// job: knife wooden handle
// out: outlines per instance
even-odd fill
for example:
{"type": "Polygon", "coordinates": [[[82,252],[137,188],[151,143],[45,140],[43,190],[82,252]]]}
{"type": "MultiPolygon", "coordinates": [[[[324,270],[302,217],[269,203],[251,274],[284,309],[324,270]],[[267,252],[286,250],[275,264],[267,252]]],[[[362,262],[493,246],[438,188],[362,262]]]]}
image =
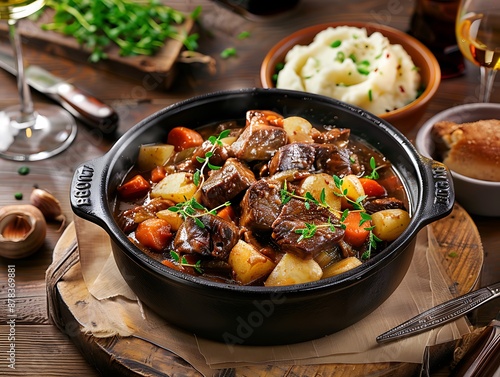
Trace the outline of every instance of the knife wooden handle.
{"type": "Polygon", "coordinates": [[[500,321],[494,320],[481,334],[455,367],[451,376],[456,377],[495,377],[500,376],[500,321]]]}
{"type": "Polygon", "coordinates": [[[96,127],[106,135],[112,134],[117,129],[118,123],[118,116],[114,109],[80,90],[70,84],[62,84],[58,86],[57,93],[63,102],[63,106],[74,115],[91,126],[96,127]]]}

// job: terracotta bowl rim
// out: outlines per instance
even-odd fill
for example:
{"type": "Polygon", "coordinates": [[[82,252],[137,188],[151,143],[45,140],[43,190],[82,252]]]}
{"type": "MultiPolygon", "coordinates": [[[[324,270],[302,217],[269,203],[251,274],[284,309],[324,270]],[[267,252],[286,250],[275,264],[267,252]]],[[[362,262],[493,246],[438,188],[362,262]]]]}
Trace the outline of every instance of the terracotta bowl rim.
{"type": "Polygon", "coordinates": [[[276,54],[281,52],[284,48],[288,52],[292,47],[297,44],[292,42],[296,40],[301,40],[311,35],[312,37],[321,31],[329,27],[350,26],[367,29],[368,34],[378,31],[391,40],[391,43],[397,43],[403,45],[406,51],[406,45],[408,45],[419,54],[425,57],[424,61],[428,69],[429,74],[428,81],[424,90],[419,97],[410,103],[397,109],[381,114],[374,114],[378,117],[386,120],[393,117],[397,118],[401,116],[409,110],[415,111],[426,105],[438,90],[441,78],[441,72],[439,64],[433,53],[421,42],[412,36],[400,30],[393,27],[372,22],[352,21],[336,21],[308,26],[300,29],[282,39],[273,46],[265,56],[262,62],[260,70],[260,80],[263,88],[275,88],[269,74],[271,68],[270,64],[276,54]],[[400,41],[394,42],[392,40],[393,36],[400,41]]]}

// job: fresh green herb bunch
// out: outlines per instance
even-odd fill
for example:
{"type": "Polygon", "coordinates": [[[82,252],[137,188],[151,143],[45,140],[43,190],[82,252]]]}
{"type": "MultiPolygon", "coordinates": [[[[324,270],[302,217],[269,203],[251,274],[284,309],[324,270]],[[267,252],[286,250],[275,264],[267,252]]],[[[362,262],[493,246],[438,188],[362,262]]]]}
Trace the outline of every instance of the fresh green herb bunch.
{"type": "MultiPolygon", "coordinates": [[[[107,58],[106,49],[113,43],[119,46],[121,56],[144,55],[154,55],[164,44],[166,39],[170,38],[181,41],[189,51],[197,49],[198,34],[182,35],[175,29],[175,25],[182,24],[185,20],[185,14],[170,7],[163,5],[157,0],[48,0],[46,6],[55,10],[53,22],[43,25],[42,29],[56,31],[66,35],[74,36],[79,43],[93,52],[88,60],[95,62],[107,58]]],[[[192,18],[197,18],[202,8],[198,8],[191,14],[192,18]]]]}

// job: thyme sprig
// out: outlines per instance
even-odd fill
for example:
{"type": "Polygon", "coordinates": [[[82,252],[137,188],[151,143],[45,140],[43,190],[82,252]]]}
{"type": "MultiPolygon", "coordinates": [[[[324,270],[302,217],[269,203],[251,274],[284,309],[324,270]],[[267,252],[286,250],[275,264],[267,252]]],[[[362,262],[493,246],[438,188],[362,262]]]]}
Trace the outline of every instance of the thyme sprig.
{"type": "Polygon", "coordinates": [[[377,170],[383,167],[384,166],[378,166],[377,168],[375,158],[372,156],[369,161],[370,167],[372,170],[370,174],[364,177],[367,178],[375,180],[379,179],[379,174],[377,170]]]}
{"type": "Polygon", "coordinates": [[[185,220],[188,218],[192,218],[195,222],[197,226],[203,229],[205,228],[205,224],[199,218],[208,214],[216,215],[218,209],[231,205],[232,204],[228,201],[210,210],[198,202],[194,196],[192,198],[183,202],[178,203],[174,206],[167,208],[171,211],[177,213],[185,220]]]}
{"type": "Polygon", "coordinates": [[[214,165],[209,162],[217,147],[223,146],[222,140],[230,134],[230,129],[222,131],[218,136],[211,136],[207,139],[212,145],[209,151],[207,151],[203,157],[197,156],[196,160],[203,165],[193,174],[193,182],[198,188],[195,194],[188,200],[186,197],[184,202],[177,203],[176,205],[168,208],[168,210],[177,213],[185,220],[188,218],[192,218],[198,227],[204,229],[205,225],[199,218],[204,215],[209,214],[216,215],[218,209],[232,205],[229,201],[228,201],[210,210],[208,209],[196,200],[196,193],[198,193],[205,179],[204,176],[204,171],[207,167],[212,170],[217,170],[222,167],[214,165]]]}
{"type": "MultiPolygon", "coordinates": [[[[320,228],[329,228],[332,232],[336,232],[336,228],[346,229],[345,220],[351,211],[346,209],[340,213],[332,208],[326,201],[326,189],[321,190],[319,201],[308,191],[302,196],[295,193],[295,191],[288,191],[287,181],[285,181],[283,187],[280,191],[280,195],[282,204],[286,204],[293,198],[304,201],[304,205],[306,209],[310,209],[310,202],[318,206],[329,209],[333,213],[339,213],[339,224],[333,224],[330,217],[327,223],[321,224],[305,223],[305,228],[295,229],[295,233],[300,235],[297,242],[313,237],[320,228]]],[[[337,195],[342,197],[353,206],[353,211],[360,212],[361,219],[358,226],[371,222],[372,218],[370,214],[366,212],[363,203],[367,196],[363,195],[354,200],[347,197],[347,189],[342,189],[343,181],[344,180],[335,175],[333,177],[335,186],[338,190],[337,195]]],[[[361,259],[366,260],[370,258],[372,252],[377,246],[377,242],[382,242],[373,232],[374,226],[364,227],[365,230],[369,231],[368,242],[368,249],[361,255],[361,259]]],[[[375,159],[372,157],[370,164],[372,171],[371,175],[375,175],[376,169],[375,159]]]]}
{"type": "MultiPolygon", "coordinates": [[[[280,192],[280,195],[282,204],[286,204],[293,198],[295,198],[304,201],[304,206],[308,211],[310,208],[310,204],[312,203],[320,207],[326,208],[333,213],[338,213],[326,202],[326,191],[324,187],[320,193],[320,197],[318,201],[309,191],[302,196],[294,193],[296,191],[288,191],[287,182],[286,179],[280,192]]],[[[333,233],[336,227],[346,227],[342,224],[333,224],[331,221],[331,217],[329,217],[327,223],[321,224],[305,223],[305,228],[296,229],[294,233],[301,234],[297,241],[298,243],[304,239],[312,238],[318,229],[323,228],[329,228],[333,233]]]]}
{"type": "Polygon", "coordinates": [[[377,242],[381,242],[382,240],[376,236],[373,232],[374,226],[369,227],[365,228],[364,229],[369,231],[368,242],[368,249],[361,255],[361,259],[366,260],[370,258],[372,250],[377,248],[377,242]]]}
{"type": "MultiPolygon", "coordinates": [[[[337,195],[344,197],[353,207],[356,210],[360,211],[361,219],[359,225],[360,226],[367,222],[371,222],[372,218],[370,214],[367,213],[362,203],[366,199],[367,195],[363,195],[354,200],[347,197],[347,189],[342,190],[343,179],[335,175],[333,176],[335,185],[340,191],[337,195]]],[[[377,248],[377,242],[382,242],[373,232],[374,226],[370,226],[363,229],[369,231],[368,242],[368,249],[361,255],[361,259],[365,260],[370,258],[372,250],[377,248]]],[[[376,179],[375,176],[378,178],[378,174],[376,170],[377,169],[375,159],[372,157],[370,160],[370,165],[372,169],[371,179],[376,179]]],[[[346,209],[343,213],[341,219],[341,223],[346,218],[349,211],[346,209]]]]}
{"type": "Polygon", "coordinates": [[[204,157],[197,156],[196,160],[203,165],[198,169],[196,171],[193,176],[193,182],[195,185],[200,187],[204,181],[204,171],[207,166],[211,170],[219,170],[221,167],[210,163],[210,159],[213,155],[217,147],[223,146],[222,139],[226,138],[230,134],[230,130],[228,129],[221,132],[217,137],[212,135],[207,139],[212,145],[209,151],[205,153],[204,157]]]}
{"type": "Polygon", "coordinates": [[[365,210],[362,203],[367,197],[367,195],[362,195],[357,198],[354,200],[350,199],[347,195],[348,191],[347,189],[342,189],[343,183],[345,181],[336,175],[333,175],[334,183],[335,187],[339,190],[335,191],[335,195],[342,197],[350,204],[352,205],[355,210],[363,211],[364,212],[365,210]]]}
{"type": "Polygon", "coordinates": [[[304,239],[308,239],[313,237],[318,229],[324,228],[328,228],[333,232],[335,232],[335,228],[340,226],[340,227],[344,224],[338,225],[334,224],[331,222],[331,218],[329,218],[327,223],[321,224],[305,223],[305,228],[297,229],[295,231],[296,234],[300,234],[300,236],[297,240],[298,243],[304,239]]]}
{"type": "Polygon", "coordinates": [[[306,209],[310,210],[310,202],[320,207],[326,208],[333,212],[335,212],[333,208],[326,202],[326,190],[323,188],[320,194],[320,197],[318,201],[309,191],[302,196],[295,193],[295,190],[288,192],[287,181],[285,180],[283,187],[280,191],[280,196],[282,204],[288,203],[292,198],[295,198],[304,201],[304,206],[305,204],[306,209]]]}
{"type": "Polygon", "coordinates": [[[201,261],[199,260],[194,264],[190,264],[187,260],[185,256],[181,256],[176,252],[172,250],[171,249],[170,254],[170,255],[173,261],[179,264],[184,267],[191,267],[195,269],[199,274],[203,273],[203,271],[201,267],[201,261]]]}

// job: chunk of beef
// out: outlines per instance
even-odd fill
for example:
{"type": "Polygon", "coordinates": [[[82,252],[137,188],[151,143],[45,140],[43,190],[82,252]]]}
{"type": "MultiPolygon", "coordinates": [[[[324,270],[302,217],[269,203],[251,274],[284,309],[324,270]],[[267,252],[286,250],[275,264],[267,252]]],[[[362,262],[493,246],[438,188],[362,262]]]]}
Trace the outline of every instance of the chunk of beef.
{"type": "Polygon", "coordinates": [[[386,198],[379,198],[371,200],[367,200],[364,204],[364,207],[367,213],[371,214],[382,210],[389,209],[405,209],[404,203],[400,200],[392,197],[386,198]]]}
{"type": "Polygon", "coordinates": [[[322,250],[334,248],[344,235],[344,230],[338,227],[323,226],[329,224],[340,224],[338,219],[327,209],[311,203],[308,210],[303,200],[296,199],[292,199],[283,206],[280,214],[271,227],[273,228],[272,236],[283,251],[292,253],[304,259],[311,259],[318,255],[322,250]],[[303,236],[295,231],[300,230],[305,230],[312,224],[317,226],[315,233],[310,237],[303,237],[299,240],[303,236]]]}
{"type": "Polygon", "coordinates": [[[263,231],[271,231],[272,225],[279,213],[281,208],[281,198],[280,193],[281,187],[280,183],[271,179],[264,178],[251,185],[247,190],[240,204],[241,213],[240,220],[240,225],[248,229],[256,232],[263,231]]]}
{"type": "Polygon", "coordinates": [[[291,170],[301,170],[313,172],[323,172],[340,176],[351,174],[351,169],[350,152],[348,149],[339,147],[333,144],[301,143],[292,143],[281,147],[272,158],[269,164],[269,173],[271,176],[279,172],[291,170]]]}
{"type": "Polygon", "coordinates": [[[316,143],[325,144],[335,144],[341,147],[345,147],[349,142],[350,133],[350,129],[340,128],[333,128],[327,131],[313,134],[313,138],[316,143]]]}
{"type": "Polygon", "coordinates": [[[283,127],[283,116],[276,112],[269,110],[249,110],[246,114],[246,118],[247,126],[256,124],[260,124],[281,127],[283,127]]]}
{"type": "Polygon", "coordinates": [[[323,172],[328,174],[340,176],[351,174],[351,167],[350,156],[351,152],[346,148],[342,148],[332,144],[317,144],[317,149],[315,165],[317,171],[323,172]]]}
{"type": "Polygon", "coordinates": [[[239,126],[237,121],[229,121],[225,122],[219,123],[215,130],[215,135],[219,135],[223,131],[228,129],[231,130],[230,136],[238,136],[242,129],[240,125],[239,126]]]}
{"type": "Polygon", "coordinates": [[[146,219],[156,217],[156,212],[167,209],[175,205],[173,201],[159,197],[153,199],[148,203],[144,205],[135,207],[124,211],[118,216],[118,222],[120,227],[125,233],[129,233],[135,230],[138,224],[146,219]]]}
{"type": "MultiPolygon", "coordinates": [[[[199,169],[200,169],[203,163],[198,160],[199,158],[203,159],[206,157],[206,153],[211,151],[214,146],[208,139],[199,146],[195,148],[190,148],[178,153],[175,158],[175,165],[171,166],[167,166],[167,170],[169,173],[176,172],[187,172],[194,173],[199,169]]],[[[216,145],[209,160],[212,165],[218,166],[222,166],[229,157],[228,146],[216,145]]]]}
{"type": "Polygon", "coordinates": [[[279,172],[293,170],[303,170],[310,171],[315,169],[314,166],[316,156],[317,146],[309,143],[294,143],[290,144],[287,144],[281,147],[274,155],[269,164],[269,174],[273,175],[279,172]]]}
{"type": "Polygon", "coordinates": [[[279,248],[275,245],[269,234],[264,236],[256,234],[250,231],[245,231],[242,236],[244,241],[253,246],[262,254],[266,256],[276,263],[278,262],[280,257],[283,254],[279,252],[279,248]]]}
{"type": "Polygon", "coordinates": [[[225,163],[221,169],[213,171],[207,180],[203,184],[201,188],[202,197],[201,198],[203,204],[209,208],[214,208],[234,198],[248,188],[252,183],[256,182],[254,174],[245,164],[234,158],[229,158],[225,163]]]}
{"type": "Polygon", "coordinates": [[[238,241],[239,237],[239,228],[231,222],[227,221],[220,217],[211,214],[207,214],[197,218],[203,223],[204,227],[200,227],[193,218],[187,218],[182,224],[176,234],[174,241],[174,247],[177,252],[181,254],[192,253],[198,253],[205,256],[211,256],[217,259],[226,260],[231,250],[238,241]]]}
{"type": "Polygon", "coordinates": [[[254,161],[267,160],[271,158],[277,150],[287,142],[287,136],[285,130],[279,127],[256,124],[251,125],[246,127],[238,138],[230,147],[230,152],[232,156],[248,162],[254,161]]]}
{"type": "Polygon", "coordinates": [[[223,165],[225,161],[229,158],[229,154],[228,147],[224,146],[216,145],[215,148],[211,141],[207,140],[202,143],[202,145],[195,149],[191,159],[193,163],[199,166],[203,163],[198,162],[198,158],[204,159],[207,153],[213,149],[213,153],[209,160],[212,165],[221,166],[223,165]]]}

